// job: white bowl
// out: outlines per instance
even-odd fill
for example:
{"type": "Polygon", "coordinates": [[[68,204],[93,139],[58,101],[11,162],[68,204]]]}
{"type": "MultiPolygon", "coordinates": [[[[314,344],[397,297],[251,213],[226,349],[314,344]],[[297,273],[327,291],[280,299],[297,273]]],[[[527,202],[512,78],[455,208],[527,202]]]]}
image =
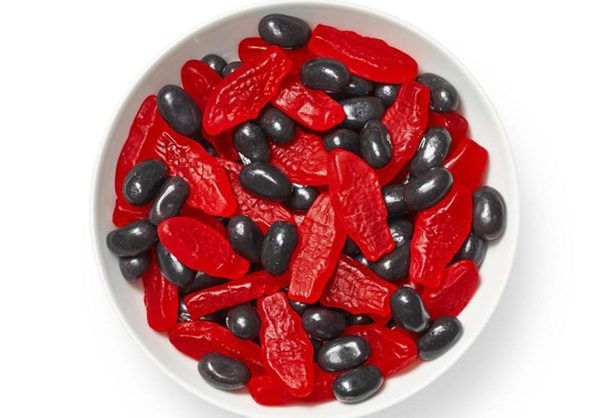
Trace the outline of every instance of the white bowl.
{"type": "Polygon", "coordinates": [[[427,386],[452,366],[472,344],[489,320],[502,294],[509,275],[516,247],[518,228],[518,201],[516,176],[507,138],[497,114],[482,89],[457,59],[435,41],[410,25],[385,14],[346,4],[322,2],[317,4],[299,2],[248,7],[204,24],[176,43],[154,62],[128,94],[118,111],[107,136],[96,167],[96,180],[93,198],[93,217],[94,245],[105,284],[114,305],[129,330],[144,349],[173,380],[206,401],[243,416],[261,418],[285,416],[289,418],[311,417],[350,418],[371,414],[402,401],[427,386]],[[199,58],[208,53],[219,53],[228,60],[235,59],[238,42],[245,37],[257,35],[257,24],[262,16],[275,12],[293,15],[305,19],[312,25],[323,23],[354,30],[362,34],[381,38],[413,56],[419,64],[420,70],[438,73],[448,79],[457,89],[462,99],[461,112],[470,122],[470,136],[487,148],[491,156],[487,184],[494,186],[504,195],[508,210],[508,225],[504,236],[490,246],[481,271],[481,284],[469,305],[459,316],[465,328],[463,337],[449,352],[434,361],[420,364],[409,371],[386,380],[383,390],[366,402],[350,405],[333,402],[307,406],[264,407],[255,403],[247,393],[230,393],[217,390],[206,384],[197,373],[195,361],[185,356],[172,347],[165,335],[154,332],[147,326],[141,287],[130,285],[121,277],[116,257],[110,254],[105,245],[105,236],[112,228],[111,217],[114,200],[113,181],[117,157],[138,107],[146,96],[154,94],[165,84],[180,84],[180,68],[190,58],[199,58]]]}

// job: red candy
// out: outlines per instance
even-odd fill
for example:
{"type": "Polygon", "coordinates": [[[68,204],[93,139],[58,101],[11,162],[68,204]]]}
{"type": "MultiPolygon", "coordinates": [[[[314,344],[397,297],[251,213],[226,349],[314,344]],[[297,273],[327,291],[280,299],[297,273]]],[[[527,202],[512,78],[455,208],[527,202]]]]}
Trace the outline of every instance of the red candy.
{"type": "Polygon", "coordinates": [[[271,46],[263,53],[247,61],[228,77],[224,78],[214,89],[210,95],[203,114],[203,127],[209,135],[217,135],[246,121],[257,117],[262,109],[279,91],[279,85],[290,70],[292,64],[279,47],[271,46]]]}
{"type": "Polygon", "coordinates": [[[410,279],[413,283],[436,289],[440,285],[446,265],[450,262],[470,232],[472,219],[472,197],[470,191],[465,187],[459,184],[455,184],[447,195],[437,203],[417,214],[414,226],[414,233],[411,242],[410,279]]]}
{"type": "Polygon", "coordinates": [[[336,267],[336,264],[345,241],[345,235],[337,224],[329,195],[325,193],[320,195],[311,207],[302,223],[298,229],[299,242],[289,267],[291,278],[288,295],[293,300],[308,303],[315,303],[319,298],[336,267]]]}
{"type": "Polygon", "coordinates": [[[387,224],[387,211],[377,176],[372,168],[363,160],[351,152],[343,150],[335,150],[329,154],[328,170],[330,194],[335,213],[347,233],[356,243],[368,260],[375,261],[393,249],[395,245],[387,224]]]}
{"type": "Polygon", "coordinates": [[[186,266],[192,269],[203,271],[210,275],[234,279],[242,277],[249,270],[249,262],[234,252],[228,240],[222,232],[199,220],[180,216],[167,219],[158,226],[158,234],[160,241],[167,249],[171,253],[186,266]]]}
{"type": "Polygon", "coordinates": [[[315,379],[313,361],[313,347],[302,326],[301,319],[289,304],[287,298],[283,293],[279,292],[263,298],[258,301],[258,308],[261,321],[261,339],[264,363],[293,396],[302,398],[310,395],[314,387],[315,379]]]}
{"type": "Polygon", "coordinates": [[[468,122],[464,117],[459,114],[454,112],[440,113],[430,111],[429,115],[428,128],[435,127],[444,127],[450,133],[452,140],[450,150],[454,150],[456,146],[466,135],[468,128],[468,122]]]}
{"type": "Polygon", "coordinates": [[[351,72],[361,77],[374,81],[385,83],[404,83],[414,79],[417,75],[418,67],[416,61],[405,53],[389,45],[381,39],[366,37],[351,31],[344,31],[330,26],[319,24],[313,31],[308,47],[314,55],[332,58],[344,63],[351,72]]]}
{"type": "Polygon", "coordinates": [[[160,332],[167,331],[173,327],[177,323],[179,306],[178,288],[164,277],[161,272],[154,256],[153,255],[150,267],[143,276],[144,296],[144,302],[146,307],[147,321],[150,327],[155,330],[160,332]]]}
{"type": "Polygon", "coordinates": [[[437,289],[433,289],[425,288],[421,294],[423,302],[428,312],[433,319],[443,316],[457,316],[464,309],[471,299],[475,292],[479,284],[479,276],[477,268],[473,261],[469,260],[461,260],[447,267],[440,285],[437,289]]]}
{"type": "Polygon", "coordinates": [[[178,350],[196,360],[198,360],[208,353],[215,352],[234,358],[244,363],[252,372],[257,374],[264,373],[264,368],[262,360],[260,347],[254,342],[237,338],[227,329],[215,323],[207,321],[194,321],[179,323],[169,332],[169,340],[178,350]]]}
{"type": "Polygon", "coordinates": [[[195,102],[201,111],[205,108],[209,95],[222,79],[220,75],[205,63],[203,61],[195,60],[190,60],[184,64],[181,70],[182,87],[188,92],[195,102]]]}
{"type": "Polygon", "coordinates": [[[471,139],[464,138],[458,145],[452,154],[445,161],[444,166],[452,173],[455,183],[459,183],[465,185],[472,193],[482,186],[488,162],[488,154],[487,150],[479,145],[471,139]]]}
{"type": "MultiPolygon", "coordinates": [[[[245,62],[254,58],[267,50],[270,45],[261,38],[256,37],[254,38],[246,38],[241,41],[238,47],[238,55],[241,61],[245,62]]],[[[287,49],[283,50],[286,57],[292,61],[292,67],[291,72],[298,72],[304,63],[308,60],[313,57],[310,51],[305,48],[300,48],[298,49],[287,49]]]]}

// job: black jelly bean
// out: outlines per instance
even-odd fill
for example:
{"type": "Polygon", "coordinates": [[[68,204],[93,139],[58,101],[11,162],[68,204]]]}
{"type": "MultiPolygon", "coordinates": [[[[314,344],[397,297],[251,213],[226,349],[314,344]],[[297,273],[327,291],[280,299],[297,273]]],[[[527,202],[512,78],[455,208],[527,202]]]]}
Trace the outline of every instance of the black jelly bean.
{"type": "Polygon", "coordinates": [[[359,366],[367,360],[370,354],[370,346],[366,340],[358,336],[342,336],[330,341],[323,345],[319,351],[317,359],[318,364],[325,370],[334,372],[347,370],[359,366]]]}
{"type": "Polygon", "coordinates": [[[360,250],[356,243],[349,237],[347,237],[342,251],[347,255],[354,258],[360,255],[360,250]]]}
{"type": "Polygon", "coordinates": [[[239,215],[230,220],[227,227],[227,236],[230,243],[235,252],[254,263],[258,263],[260,260],[261,249],[263,238],[262,232],[256,223],[248,217],[243,215],[239,215]]]}
{"type": "Polygon", "coordinates": [[[315,187],[307,186],[296,186],[294,185],[290,196],[288,202],[289,207],[294,210],[299,211],[307,211],[312,205],[318,196],[320,192],[315,187]]]}
{"type": "Polygon", "coordinates": [[[157,258],[160,269],[165,278],[172,283],[179,287],[184,287],[194,279],[196,271],[192,270],[185,266],[172,254],[159,242],[156,249],[157,258]]]}
{"type": "Polygon", "coordinates": [[[350,315],[348,318],[348,325],[366,325],[370,324],[374,322],[368,315],[361,314],[357,314],[355,315],[350,315]]]}
{"type": "Polygon", "coordinates": [[[190,322],[193,320],[190,315],[186,305],[185,304],[182,298],[181,297],[179,301],[178,320],[181,322],[190,322]]]}
{"type": "Polygon", "coordinates": [[[346,118],[342,124],[342,127],[357,129],[361,128],[367,121],[375,119],[381,119],[385,111],[385,108],[382,101],[375,97],[368,96],[364,97],[345,99],[340,102],[346,114],[346,118]]]}
{"type": "Polygon", "coordinates": [[[391,139],[388,131],[384,124],[378,120],[370,120],[362,128],[359,136],[360,140],[360,150],[362,158],[371,166],[375,168],[380,168],[386,165],[391,160],[392,154],[392,150],[391,139]]]}
{"type": "Polygon", "coordinates": [[[153,224],[146,220],[138,220],[120,228],[114,230],[109,233],[106,238],[106,243],[109,250],[117,256],[134,256],[147,251],[157,242],[157,233],[156,228],[153,224]]]}
{"type": "Polygon", "coordinates": [[[261,263],[264,269],[274,275],[281,275],[287,270],[290,260],[298,243],[298,234],[296,228],[288,222],[283,221],[279,221],[272,224],[264,237],[261,252],[261,263]]]}
{"type": "Polygon", "coordinates": [[[309,88],[331,92],[340,92],[348,83],[350,79],[350,74],[346,66],[340,62],[329,58],[316,58],[308,61],[301,67],[300,76],[303,84],[309,88]]]}
{"type": "Polygon", "coordinates": [[[306,44],[310,38],[311,34],[311,29],[307,22],[299,18],[282,14],[269,14],[261,19],[258,26],[258,30],[260,37],[268,43],[277,45],[283,48],[295,49],[300,48],[306,44]]]}
{"type": "Polygon", "coordinates": [[[122,188],[123,195],[128,202],[136,206],[141,206],[149,203],[156,195],[168,175],[168,170],[165,164],[159,160],[151,159],[136,164],[129,172],[125,178],[122,188]]]}
{"type": "Polygon", "coordinates": [[[311,307],[304,312],[302,316],[302,321],[305,331],[312,337],[321,340],[330,340],[339,336],[343,332],[347,325],[346,317],[344,314],[334,310],[321,307],[311,307]]]}
{"type": "Polygon", "coordinates": [[[180,289],[180,293],[185,295],[207,288],[223,284],[229,280],[225,279],[211,276],[204,272],[199,271],[195,273],[193,280],[184,287],[180,289]]]}
{"type": "Polygon", "coordinates": [[[220,75],[227,64],[227,63],[225,59],[219,55],[215,54],[207,54],[200,60],[205,63],[216,72],[220,75]]]}
{"type": "Polygon", "coordinates": [[[157,106],[161,115],[172,128],[183,135],[192,136],[200,132],[201,124],[201,114],[197,106],[191,96],[180,87],[173,85],[167,85],[160,90],[157,96],[157,106]]]}
{"type": "Polygon", "coordinates": [[[391,106],[395,101],[397,96],[400,89],[400,84],[379,84],[374,87],[373,95],[381,100],[386,108],[391,106]]]}
{"type": "Polygon", "coordinates": [[[221,71],[221,75],[223,78],[234,72],[234,71],[242,65],[242,61],[232,61],[225,65],[221,71]]]}
{"type": "Polygon", "coordinates": [[[433,205],[442,199],[449,191],[453,183],[453,175],[446,169],[441,167],[437,167],[431,169],[419,176],[411,179],[404,187],[404,199],[409,210],[414,211],[420,211],[433,205]]]}
{"type": "Polygon", "coordinates": [[[296,130],[296,124],[292,119],[278,109],[273,107],[269,107],[264,111],[262,112],[259,121],[260,126],[265,134],[274,141],[281,144],[286,144],[291,142],[294,138],[296,130]]]}
{"type": "Polygon", "coordinates": [[[240,174],[240,181],[243,187],[249,191],[258,195],[266,199],[283,202],[288,200],[292,190],[292,184],[285,174],[275,167],[269,164],[261,162],[255,162],[243,167],[240,174]]]}
{"type": "Polygon", "coordinates": [[[448,152],[451,142],[451,137],[449,133],[445,128],[439,127],[433,127],[426,131],[417,151],[410,164],[410,171],[413,176],[418,176],[432,168],[441,166],[448,152]]]}
{"type": "Polygon", "coordinates": [[[198,365],[198,370],[201,376],[212,386],[222,390],[236,390],[244,387],[250,378],[250,373],[247,367],[240,361],[230,357],[217,353],[208,353],[201,358],[198,365]]]}
{"type": "Polygon", "coordinates": [[[399,246],[390,253],[383,256],[376,262],[372,264],[373,271],[379,276],[385,280],[390,281],[397,281],[407,277],[409,272],[410,262],[410,243],[406,243],[399,246]]]}
{"type": "Polygon", "coordinates": [[[362,254],[359,254],[359,255],[355,257],[355,260],[364,266],[367,267],[371,268],[372,266],[371,262],[362,254]]]}
{"type": "Polygon", "coordinates": [[[395,219],[388,222],[388,226],[390,230],[393,239],[397,247],[409,242],[413,235],[413,225],[410,221],[403,219],[395,219]]]}
{"type": "Polygon", "coordinates": [[[339,401],[347,403],[356,403],[364,401],[376,393],[381,387],[384,381],[382,372],[376,366],[370,365],[363,365],[355,369],[342,374],[335,379],[333,386],[333,392],[335,396],[339,401]]]}
{"type": "Polygon", "coordinates": [[[497,239],[501,236],[505,229],[506,225],[506,204],[501,194],[494,188],[487,186],[483,186],[473,194],[473,230],[478,236],[488,241],[497,239]]]}
{"type": "Polygon", "coordinates": [[[290,305],[299,315],[303,315],[304,312],[310,307],[312,307],[312,305],[303,302],[291,300],[289,300],[290,305]]]}
{"type": "Polygon", "coordinates": [[[428,86],[431,92],[430,101],[430,108],[434,111],[442,113],[449,112],[457,110],[460,102],[459,96],[457,91],[453,85],[441,76],[431,73],[425,73],[417,77],[417,81],[428,86]]]}
{"type": "Polygon", "coordinates": [[[316,362],[318,358],[318,355],[320,350],[323,345],[323,342],[312,338],[309,338],[310,341],[313,347],[313,360],[316,362]]]}
{"type": "Polygon", "coordinates": [[[147,252],[135,256],[127,257],[119,257],[119,267],[122,274],[124,278],[128,281],[134,281],[142,276],[148,269],[150,265],[150,256],[147,252]]]}
{"type": "Polygon", "coordinates": [[[389,184],[383,188],[383,193],[384,199],[388,213],[388,217],[395,217],[404,215],[409,212],[405,196],[405,184],[389,184]]]}
{"type": "Polygon", "coordinates": [[[234,133],[233,141],[236,151],[249,162],[269,162],[270,152],[265,134],[259,126],[248,121],[237,128],[234,133]]]}
{"type": "Polygon", "coordinates": [[[418,339],[417,343],[419,350],[420,357],[424,360],[432,360],[440,356],[450,349],[460,338],[463,330],[462,325],[457,318],[447,316],[436,319],[426,332],[418,339]]]}
{"type": "Polygon", "coordinates": [[[454,258],[454,261],[465,260],[469,259],[475,263],[477,267],[480,267],[485,257],[487,250],[487,242],[478,236],[473,232],[471,232],[454,258]]]}
{"type": "Polygon", "coordinates": [[[248,340],[252,340],[258,336],[261,326],[261,322],[256,308],[247,304],[234,307],[228,311],[226,318],[226,323],[227,327],[236,337],[248,340]]]}
{"type": "Polygon", "coordinates": [[[221,325],[225,325],[226,315],[227,311],[226,309],[222,309],[222,310],[217,311],[207,315],[200,317],[200,320],[212,322],[217,323],[221,325]]]}
{"type": "Polygon", "coordinates": [[[167,219],[178,215],[189,194],[189,187],[186,181],[180,177],[172,177],[167,179],[159,191],[149,214],[149,220],[156,225],[167,219]]]}
{"type": "Polygon", "coordinates": [[[358,97],[368,96],[373,92],[374,84],[370,81],[355,75],[350,75],[349,80],[345,87],[341,90],[340,94],[345,98],[358,97]]]}
{"type": "Polygon", "coordinates": [[[324,146],[327,151],[331,151],[335,149],[344,149],[352,152],[359,155],[360,149],[360,142],[358,133],[350,129],[345,128],[341,128],[332,131],[325,135],[324,140],[324,146]]]}
{"type": "Polygon", "coordinates": [[[401,287],[394,292],[391,298],[390,303],[392,314],[394,319],[397,324],[408,330],[419,333],[425,330],[429,324],[430,317],[424,306],[420,296],[415,290],[409,287],[401,287]]]}

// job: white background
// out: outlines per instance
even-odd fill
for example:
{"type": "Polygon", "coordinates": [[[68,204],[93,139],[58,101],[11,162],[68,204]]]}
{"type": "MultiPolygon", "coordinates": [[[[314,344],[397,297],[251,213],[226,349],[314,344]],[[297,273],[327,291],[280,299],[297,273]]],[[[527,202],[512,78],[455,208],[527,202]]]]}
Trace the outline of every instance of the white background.
{"type": "MultiPolygon", "coordinates": [[[[234,417],[188,394],[162,373],[131,339],[115,314],[101,285],[91,250],[89,204],[94,160],[117,105],[146,65],[171,43],[199,23],[248,1],[122,1],[105,0],[97,2],[72,1],[4,2],[0,6],[0,242],[0,381],[2,385],[0,416],[47,416],[234,417]]],[[[519,175],[522,218],[519,246],[512,276],[498,310],[477,342],[445,376],[411,399],[382,413],[377,417],[471,417],[598,416],[600,275],[599,238],[600,65],[598,12],[576,0],[555,5],[522,1],[480,2],[415,0],[377,2],[377,8],[411,22],[437,39],[462,60],[490,95],[508,131],[519,175]]]]}

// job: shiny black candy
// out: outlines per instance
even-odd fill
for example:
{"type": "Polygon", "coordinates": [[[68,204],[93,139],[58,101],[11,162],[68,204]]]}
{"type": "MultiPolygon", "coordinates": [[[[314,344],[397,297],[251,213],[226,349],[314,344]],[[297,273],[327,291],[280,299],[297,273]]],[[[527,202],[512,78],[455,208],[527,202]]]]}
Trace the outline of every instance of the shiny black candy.
{"type": "Polygon", "coordinates": [[[349,81],[346,85],[342,90],[340,94],[345,98],[358,97],[368,96],[373,92],[374,84],[370,81],[355,75],[350,75],[349,81]]]}
{"type": "Polygon", "coordinates": [[[354,129],[360,129],[368,121],[374,119],[381,119],[385,111],[385,108],[382,101],[375,97],[368,96],[364,97],[345,99],[340,102],[346,114],[346,118],[342,124],[342,127],[354,129]]]}
{"type": "Polygon", "coordinates": [[[109,233],[106,238],[106,243],[109,250],[114,254],[118,256],[134,256],[147,251],[157,242],[157,233],[156,228],[153,224],[146,220],[138,220],[120,228],[114,230],[109,233]]]}
{"type": "Polygon", "coordinates": [[[288,269],[289,263],[295,249],[298,243],[298,235],[296,227],[285,221],[280,221],[272,224],[264,238],[261,253],[261,263],[264,269],[274,275],[281,275],[288,269]]]}
{"type": "Polygon", "coordinates": [[[283,202],[287,201],[292,191],[292,184],[285,174],[275,167],[269,164],[261,162],[255,162],[243,167],[240,174],[240,182],[245,189],[266,199],[283,202]]]}
{"type": "Polygon", "coordinates": [[[362,254],[360,254],[354,258],[355,260],[364,266],[367,267],[371,268],[372,266],[371,262],[362,254]]]}
{"type": "Polygon", "coordinates": [[[304,329],[310,336],[319,340],[330,340],[339,336],[343,332],[347,325],[346,317],[343,313],[330,309],[322,307],[311,307],[304,312],[302,316],[302,321],[304,329]]]}
{"type": "Polygon", "coordinates": [[[228,329],[238,338],[248,340],[252,340],[258,336],[260,330],[261,322],[256,308],[247,304],[239,305],[229,310],[226,317],[226,324],[228,329]]]}
{"type": "Polygon", "coordinates": [[[178,320],[181,322],[191,322],[192,320],[191,316],[182,298],[180,298],[179,301],[178,320]]]}
{"type": "Polygon", "coordinates": [[[325,370],[334,372],[347,370],[359,366],[367,360],[370,354],[370,346],[366,340],[358,336],[342,336],[330,341],[323,345],[319,351],[317,359],[318,364],[325,370]]]}
{"type": "Polygon", "coordinates": [[[390,281],[397,281],[407,277],[409,272],[410,262],[410,243],[406,243],[399,246],[390,253],[383,256],[376,262],[372,264],[373,271],[379,276],[385,280],[390,281]]]}
{"type": "Polygon", "coordinates": [[[387,222],[393,239],[397,248],[405,243],[409,243],[413,235],[413,231],[414,229],[413,225],[410,221],[403,219],[397,219],[387,222]]]}
{"type": "Polygon", "coordinates": [[[441,76],[431,73],[425,73],[417,77],[417,81],[428,86],[431,92],[430,101],[430,108],[434,111],[442,113],[456,111],[460,103],[460,101],[458,93],[453,85],[441,76]]]}
{"type": "Polygon", "coordinates": [[[156,195],[168,175],[168,170],[165,164],[159,160],[151,159],[136,164],[128,173],[123,182],[122,191],[125,198],[131,205],[140,206],[150,203],[156,195]]]}
{"type": "Polygon", "coordinates": [[[420,296],[415,290],[409,287],[401,287],[393,293],[390,302],[392,314],[396,323],[406,329],[418,333],[423,331],[428,327],[430,317],[423,304],[420,296]]]}
{"type": "Polygon", "coordinates": [[[318,196],[320,192],[315,187],[307,186],[295,186],[294,184],[288,203],[289,207],[294,210],[303,212],[308,210],[312,205],[318,196]]]}
{"type": "Polygon", "coordinates": [[[316,58],[308,61],[301,67],[300,76],[303,84],[309,88],[331,92],[339,92],[346,87],[350,79],[350,74],[346,66],[340,62],[329,58],[316,58]]]}
{"type": "Polygon", "coordinates": [[[487,242],[478,236],[473,232],[471,232],[454,258],[455,261],[470,259],[475,263],[477,267],[480,267],[485,257],[487,250],[487,242]]]}
{"type": "Polygon", "coordinates": [[[395,217],[404,215],[409,212],[405,196],[405,184],[389,184],[382,189],[383,193],[384,199],[388,213],[388,217],[395,217]]]}
{"type": "Polygon", "coordinates": [[[180,293],[185,295],[207,288],[223,284],[229,280],[225,279],[211,276],[204,272],[198,271],[195,275],[193,280],[184,287],[180,289],[180,293]]]}
{"type": "Polygon", "coordinates": [[[404,187],[404,197],[407,207],[411,211],[419,211],[427,208],[433,205],[442,199],[449,191],[453,183],[453,175],[446,169],[441,167],[437,167],[431,169],[419,176],[411,179],[404,187]]]}
{"type": "Polygon", "coordinates": [[[134,281],[142,276],[148,269],[150,265],[150,254],[146,252],[135,256],[127,257],[119,257],[119,267],[122,274],[124,278],[128,281],[134,281]]]}
{"type": "Polygon", "coordinates": [[[451,137],[449,133],[445,128],[439,127],[433,127],[426,131],[417,151],[410,164],[410,171],[412,175],[418,176],[424,173],[428,170],[432,168],[441,166],[448,152],[451,142],[451,137]]]}
{"type": "Polygon", "coordinates": [[[400,89],[400,84],[379,84],[374,87],[373,95],[381,100],[386,108],[391,106],[395,101],[397,96],[400,89]]]}
{"type": "Polygon", "coordinates": [[[234,251],[240,255],[253,263],[257,263],[260,261],[261,249],[263,238],[262,232],[256,223],[248,217],[243,215],[238,215],[231,219],[230,220],[227,227],[227,237],[234,251]]]}
{"type": "Polygon", "coordinates": [[[225,65],[221,71],[221,75],[223,78],[234,72],[234,71],[242,65],[242,61],[232,61],[225,65]]]}
{"type": "Polygon", "coordinates": [[[290,305],[299,315],[303,315],[303,314],[308,308],[313,306],[313,305],[298,301],[290,300],[289,301],[290,305]]]}
{"type": "Polygon", "coordinates": [[[374,322],[369,316],[362,314],[358,314],[356,315],[352,315],[348,317],[348,325],[366,325],[370,324],[374,322]]]}
{"type": "Polygon", "coordinates": [[[198,370],[201,376],[212,386],[222,390],[232,391],[244,387],[250,378],[250,373],[247,367],[241,361],[216,353],[208,353],[201,358],[198,365],[198,370]]]}
{"type": "Polygon", "coordinates": [[[419,350],[420,357],[424,360],[432,360],[440,356],[450,349],[461,337],[463,330],[462,325],[457,318],[447,316],[436,319],[426,332],[418,339],[417,343],[419,350]]]}
{"type": "Polygon", "coordinates": [[[180,177],[172,177],[167,179],[160,189],[149,214],[150,221],[156,225],[167,219],[178,215],[189,194],[189,187],[186,181],[180,177]]]}
{"type": "Polygon", "coordinates": [[[184,287],[194,279],[196,271],[192,270],[185,266],[172,254],[159,242],[156,249],[157,258],[160,269],[165,278],[172,283],[179,287],[184,287]]]}
{"type": "Polygon", "coordinates": [[[270,152],[265,134],[259,126],[250,122],[246,122],[237,128],[234,133],[233,143],[237,152],[250,162],[269,162],[270,152]]]}
{"type": "Polygon", "coordinates": [[[335,149],[344,149],[352,152],[356,154],[360,154],[360,141],[358,133],[350,129],[345,128],[341,128],[330,132],[324,137],[324,146],[327,151],[331,151],[335,149]]]}
{"type": "Polygon", "coordinates": [[[347,237],[343,248],[343,253],[353,258],[359,255],[360,255],[360,250],[355,242],[349,237],[347,237]]]}
{"type": "Polygon", "coordinates": [[[335,396],[339,401],[347,403],[356,403],[364,401],[376,393],[381,387],[384,381],[382,373],[376,366],[370,365],[364,365],[342,374],[335,379],[333,386],[333,392],[335,396]]]}
{"type": "Polygon", "coordinates": [[[204,56],[201,60],[205,63],[216,72],[220,75],[227,64],[226,60],[220,56],[216,54],[209,54],[204,56]]]}
{"type": "Polygon", "coordinates": [[[311,29],[307,22],[296,17],[280,14],[270,14],[261,19],[258,26],[258,30],[260,37],[268,43],[277,45],[283,48],[295,49],[300,48],[307,43],[311,35],[311,29]]]}
{"type": "Polygon", "coordinates": [[[192,136],[200,132],[201,124],[201,115],[197,106],[189,94],[180,87],[173,85],[167,85],[160,90],[157,96],[157,104],[159,112],[168,124],[176,131],[183,135],[192,136]]]}
{"type": "Polygon", "coordinates": [[[380,168],[386,165],[391,160],[392,154],[392,150],[391,139],[388,131],[384,124],[378,120],[369,120],[363,127],[359,135],[360,141],[360,149],[362,158],[371,166],[375,168],[380,168]]]}
{"type": "Polygon", "coordinates": [[[483,186],[473,194],[473,230],[478,236],[488,241],[497,239],[501,236],[505,229],[506,225],[506,204],[501,194],[494,188],[487,186],[483,186]]]}
{"type": "Polygon", "coordinates": [[[292,119],[278,109],[273,107],[268,107],[261,115],[259,121],[260,126],[267,137],[280,144],[286,144],[291,142],[294,138],[296,130],[296,124],[292,119]]]}

